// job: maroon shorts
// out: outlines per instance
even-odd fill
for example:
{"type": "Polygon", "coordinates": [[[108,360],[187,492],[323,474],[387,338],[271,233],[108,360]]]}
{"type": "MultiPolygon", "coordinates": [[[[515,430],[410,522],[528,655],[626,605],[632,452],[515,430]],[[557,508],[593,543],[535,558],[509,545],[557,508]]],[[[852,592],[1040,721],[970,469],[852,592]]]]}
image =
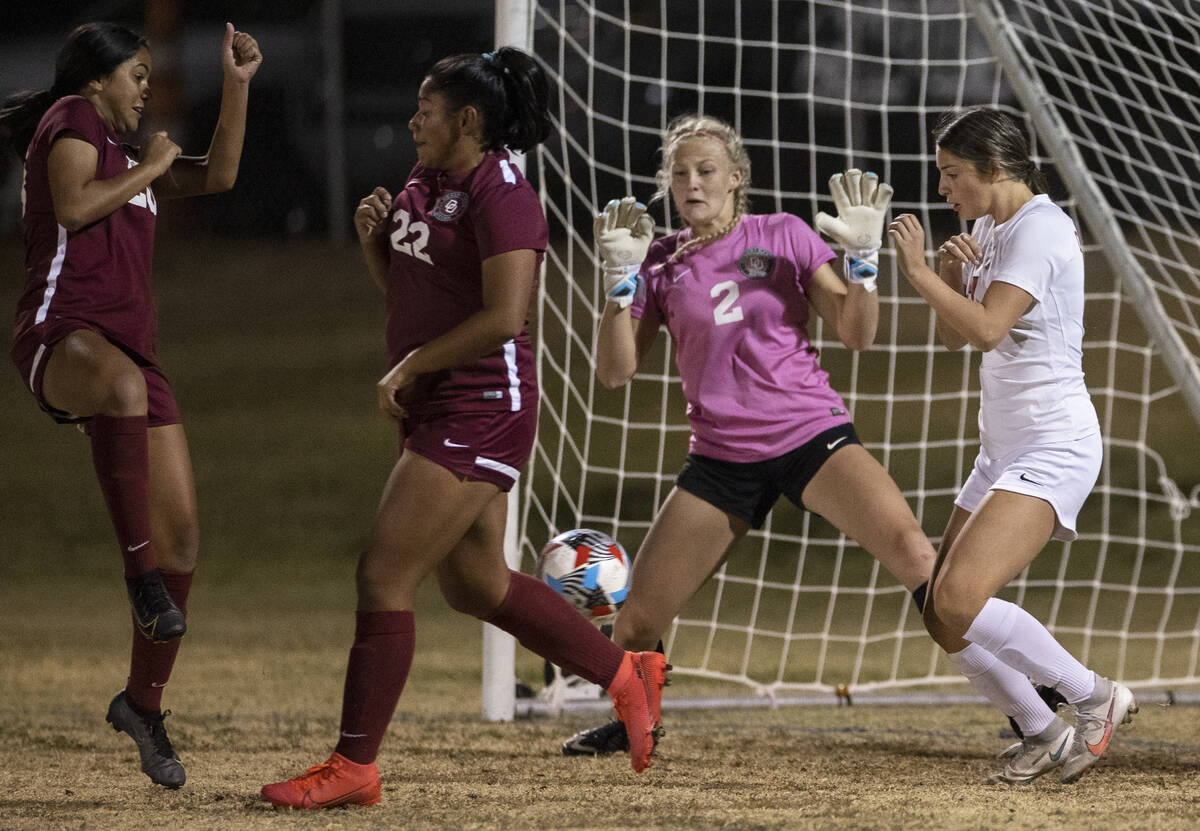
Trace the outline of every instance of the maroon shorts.
{"type": "Polygon", "coordinates": [[[124,352],[142,371],[146,383],[148,410],[148,427],[157,427],[180,423],[182,419],[169,382],[160,366],[156,362],[129,349],[92,324],[77,320],[58,320],[38,325],[18,335],[14,343],[11,354],[25,386],[33,395],[41,408],[59,423],[87,423],[91,416],[77,416],[55,408],[46,401],[43,394],[43,385],[45,369],[55,345],[71,332],[86,329],[100,334],[124,352]]]}
{"type": "Polygon", "coordinates": [[[425,416],[410,416],[404,420],[405,448],[427,458],[466,480],[494,483],[503,493],[511,489],[531,452],[536,430],[536,408],[525,408],[517,412],[502,411],[460,412],[425,416]]]}

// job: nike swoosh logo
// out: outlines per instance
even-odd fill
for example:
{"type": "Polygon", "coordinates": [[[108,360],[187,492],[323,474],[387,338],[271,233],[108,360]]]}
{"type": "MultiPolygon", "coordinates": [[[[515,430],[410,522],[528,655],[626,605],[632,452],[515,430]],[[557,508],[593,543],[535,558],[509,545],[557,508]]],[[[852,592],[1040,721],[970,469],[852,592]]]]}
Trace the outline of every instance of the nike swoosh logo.
{"type": "Polygon", "coordinates": [[[141,549],[149,545],[149,540],[148,540],[136,545],[127,546],[127,551],[132,553],[141,549]]]}
{"type": "Polygon", "coordinates": [[[457,448],[465,448],[469,445],[452,442],[448,439],[444,439],[443,443],[446,447],[457,448]]]}
{"type": "Polygon", "coordinates": [[[1055,752],[1049,755],[1050,761],[1058,761],[1067,745],[1071,737],[1070,735],[1065,736],[1061,745],[1055,752]]]}
{"type": "Polygon", "coordinates": [[[1110,706],[1108,714],[1106,718],[1105,730],[1099,742],[1094,745],[1085,741],[1088,750],[1097,756],[1101,755],[1109,744],[1113,727],[1113,716],[1116,700],[1116,695],[1110,701],[1110,706]]]}
{"type": "Polygon", "coordinates": [[[162,688],[166,686],[167,682],[160,683],[158,682],[151,682],[150,686],[154,688],[162,688]]]}
{"type": "Polygon", "coordinates": [[[365,737],[369,734],[357,734],[342,732],[341,736],[349,738],[356,738],[365,737]]]}
{"type": "Polygon", "coordinates": [[[313,798],[311,794],[311,790],[305,792],[304,798],[301,803],[302,807],[332,807],[349,800],[358,793],[370,787],[369,783],[362,785],[347,793],[341,794],[334,798],[325,801],[321,801],[313,798]]]}
{"type": "Polygon", "coordinates": [[[1029,479],[1023,472],[1019,477],[1020,480],[1040,486],[1044,483],[1029,479]]]}
{"type": "Polygon", "coordinates": [[[838,446],[841,443],[846,440],[847,437],[843,436],[831,442],[828,442],[826,446],[828,450],[831,450],[838,446]]]}

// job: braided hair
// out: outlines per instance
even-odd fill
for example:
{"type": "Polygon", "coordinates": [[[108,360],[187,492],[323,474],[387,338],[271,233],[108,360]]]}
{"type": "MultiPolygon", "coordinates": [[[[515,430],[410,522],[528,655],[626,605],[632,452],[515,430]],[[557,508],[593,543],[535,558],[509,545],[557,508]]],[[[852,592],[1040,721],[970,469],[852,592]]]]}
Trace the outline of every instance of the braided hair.
{"type": "Polygon", "coordinates": [[[729,124],[715,117],[696,114],[687,114],[673,119],[668,126],[661,150],[662,162],[655,176],[657,188],[652,200],[664,199],[670,192],[671,171],[677,151],[683,142],[695,138],[705,138],[715,141],[724,149],[733,168],[741,173],[741,181],[733,191],[734,209],[730,221],[714,232],[690,239],[673,253],[671,259],[676,259],[687,250],[704,245],[728,234],[735,228],[748,208],[748,193],[751,169],[750,160],[741,137],[729,124]]]}

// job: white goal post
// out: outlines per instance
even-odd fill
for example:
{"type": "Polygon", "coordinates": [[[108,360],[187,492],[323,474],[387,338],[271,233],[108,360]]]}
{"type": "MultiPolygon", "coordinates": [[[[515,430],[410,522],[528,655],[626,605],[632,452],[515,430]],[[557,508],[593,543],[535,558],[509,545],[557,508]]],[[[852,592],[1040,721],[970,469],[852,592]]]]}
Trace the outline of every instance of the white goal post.
{"type": "MultiPolygon", "coordinates": [[[[1078,541],[1051,544],[1002,595],[1030,609],[1085,663],[1145,691],[1200,684],[1200,156],[1200,23],[1169,0],[745,0],[498,1],[497,38],[535,53],[549,77],[557,131],[529,160],[529,176],[539,189],[552,228],[536,323],[542,397],[538,441],[520,482],[511,561],[530,571],[543,542],[564,529],[590,526],[611,534],[634,553],[686,454],[688,428],[669,343],[649,357],[630,386],[606,391],[594,380],[591,359],[601,289],[590,237],[592,214],[612,198],[630,194],[649,201],[662,129],[674,115],[697,110],[728,119],[744,136],[752,161],[751,211],[790,211],[808,221],[828,204],[828,175],[851,165],[875,171],[897,188],[892,211],[917,213],[933,247],[961,226],[937,195],[930,132],[944,110],[987,103],[1024,119],[1055,198],[1076,220],[1088,256],[1084,368],[1105,436],[1105,461],[1099,482],[1080,516],[1078,541]]],[[[735,546],[726,564],[676,620],[665,643],[680,682],[670,696],[782,702],[832,696],[840,684],[858,693],[910,696],[963,683],[929,638],[907,593],[862,550],[822,521],[782,501],[762,528],[735,546]]],[[[881,260],[881,325],[874,350],[856,355],[810,331],[868,449],[885,464],[935,544],[977,446],[977,351],[946,352],[933,344],[933,315],[898,274],[886,249],[881,260]]],[[[485,637],[485,718],[502,719],[543,705],[513,699],[512,639],[485,637]]],[[[676,222],[668,204],[653,208],[660,232],[676,222]]]]}

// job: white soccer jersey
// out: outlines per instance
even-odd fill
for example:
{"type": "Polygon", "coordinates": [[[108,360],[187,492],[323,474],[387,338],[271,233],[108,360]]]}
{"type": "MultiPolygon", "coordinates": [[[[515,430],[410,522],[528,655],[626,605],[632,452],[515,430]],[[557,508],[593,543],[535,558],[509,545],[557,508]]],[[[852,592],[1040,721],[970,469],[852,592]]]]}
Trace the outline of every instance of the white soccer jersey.
{"type": "Polygon", "coordinates": [[[980,302],[994,281],[1009,283],[1027,291],[1035,300],[998,345],[982,356],[979,426],[983,451],[994,460],[1017,448],[1077,440],[1099,431],[1098,419],[1085,384],[1082,363],[1084,291],[1083,257],[1077,231],[1071,219],[1043,193],[1022,206],[1012,218],[997,226],[990,215],[977,220],[971,232],[983,250],[979,266],[963,266],[964,288],[968,297],[980,302]]]}

